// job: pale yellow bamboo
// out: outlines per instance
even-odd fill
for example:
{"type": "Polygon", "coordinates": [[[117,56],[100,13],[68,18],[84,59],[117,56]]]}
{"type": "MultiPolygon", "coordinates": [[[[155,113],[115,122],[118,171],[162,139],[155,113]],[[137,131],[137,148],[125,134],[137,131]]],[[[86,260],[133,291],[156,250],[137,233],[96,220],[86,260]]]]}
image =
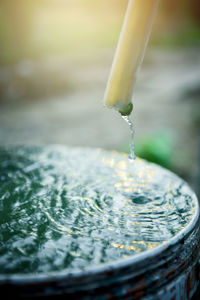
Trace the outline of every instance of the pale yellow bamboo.
{"type": "Polygon", "coordinates": [[[145,49],[147,45],[149,38],[154,17],[159,0],[129,0],[129,2],[126,14],[120,36],[113,62],[109,79],[107,85],[104,100],[107,107],[116,109],[126,115],[130,114],[132,107],[132,95],[137,72],[140,66],[144,56],[145,49]]]}

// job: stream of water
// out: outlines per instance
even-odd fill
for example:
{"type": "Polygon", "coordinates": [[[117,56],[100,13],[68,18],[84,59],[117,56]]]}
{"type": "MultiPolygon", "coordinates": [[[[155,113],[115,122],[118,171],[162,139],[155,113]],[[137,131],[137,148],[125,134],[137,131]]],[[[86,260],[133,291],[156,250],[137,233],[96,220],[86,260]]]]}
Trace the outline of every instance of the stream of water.
{"type": "Polygon", "coordinates": [[[122,118],[128,123],[131,135],[131,139],[130,148],[129,160],[132,162],[134,162],[136,158],[135,153],[135,139],[134,141],[135,137],[135,133],[134,124],[132,120],[131,121],[130,116],[123,116],[122,114],[122,118]]]}

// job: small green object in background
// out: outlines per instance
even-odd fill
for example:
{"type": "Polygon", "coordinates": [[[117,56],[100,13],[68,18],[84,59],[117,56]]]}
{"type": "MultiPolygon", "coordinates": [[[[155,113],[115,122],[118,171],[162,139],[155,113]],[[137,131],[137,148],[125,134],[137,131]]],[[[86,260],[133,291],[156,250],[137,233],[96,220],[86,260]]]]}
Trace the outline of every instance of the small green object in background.
{"type": "MultiPolygon", "coordinates": [[[[171,169],[173,150],[173,142],[172,138],[169,133],[169,132],[164,131],[160,131],[148,137],[143,139],[136,142],[135,147],[135,155],[146,160],[160,165],[166,168],[171,169]]],[[[128,147],[125,151],[125,152],[129,152],[128,147]]]]}

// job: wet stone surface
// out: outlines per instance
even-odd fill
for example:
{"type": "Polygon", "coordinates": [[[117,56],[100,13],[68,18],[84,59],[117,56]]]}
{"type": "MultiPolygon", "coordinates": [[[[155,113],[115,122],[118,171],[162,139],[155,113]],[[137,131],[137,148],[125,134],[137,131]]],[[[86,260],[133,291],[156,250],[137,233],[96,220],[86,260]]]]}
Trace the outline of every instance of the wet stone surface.
{"type": "Polygon", "coordinates": [[[153,248],[169,240],[189,224],[195,212],[195,205],[193,194],[188,185],[175,175],[164,169],[138,158],[131,164],[126,155],[115,152],[107,152],[100,149],[78,148],[69,148],[60,146],[26,147],[1,148],[0,155],[0,273],[5,274],[50,272],[66,269],[70,271],[86,269],[90,267],[128,257],[153,248]]]}

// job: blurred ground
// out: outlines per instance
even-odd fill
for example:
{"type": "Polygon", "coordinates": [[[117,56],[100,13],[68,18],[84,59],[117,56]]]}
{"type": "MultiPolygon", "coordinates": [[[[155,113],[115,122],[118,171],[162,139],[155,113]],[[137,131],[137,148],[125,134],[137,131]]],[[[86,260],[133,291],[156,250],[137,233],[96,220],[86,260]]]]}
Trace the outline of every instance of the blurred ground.
{"type": "MultiPolygon", "coordinates": [[[[102,101],[107,78],[110,70],[114,49],[108,49],[100,52],[89,61],[80,62],[63,56],[56,56],[36,62],[30,60],[22,61],[16,65],[2,68],[0,72],[0,79],[5,79],[5,102],[2,96],[0,115],[0,145],[26,144],[47,144],[56,143],[74,146],[101,147],[108,149],[116,149],[122,151],[126,148],[130,138],[130,134],[127,126],[118,113],[104,107],[102,101]],[[40,88],[51,92],[52,85],[57,83],[69,86],[67,92],[61,89],[58,96],[38,97],[36,93],[40,88]],[[33,96],[28,98],[29,93],[33,96]],[[37,87],[36,92],[33,87],[37,87]]],[[[134,98],[134,117],[136,132],[136,145],[142,140],[157,133],[169,135],[173,143],[172,147],[173,153],[172,169],[185,179],[195,188],[196,181],[199,126],[200,66],[200,48],[195,47],[189,49],[165,50],[157,48],[152,48],[147,51],[144,66],[140,71],[134,98]]]]}

